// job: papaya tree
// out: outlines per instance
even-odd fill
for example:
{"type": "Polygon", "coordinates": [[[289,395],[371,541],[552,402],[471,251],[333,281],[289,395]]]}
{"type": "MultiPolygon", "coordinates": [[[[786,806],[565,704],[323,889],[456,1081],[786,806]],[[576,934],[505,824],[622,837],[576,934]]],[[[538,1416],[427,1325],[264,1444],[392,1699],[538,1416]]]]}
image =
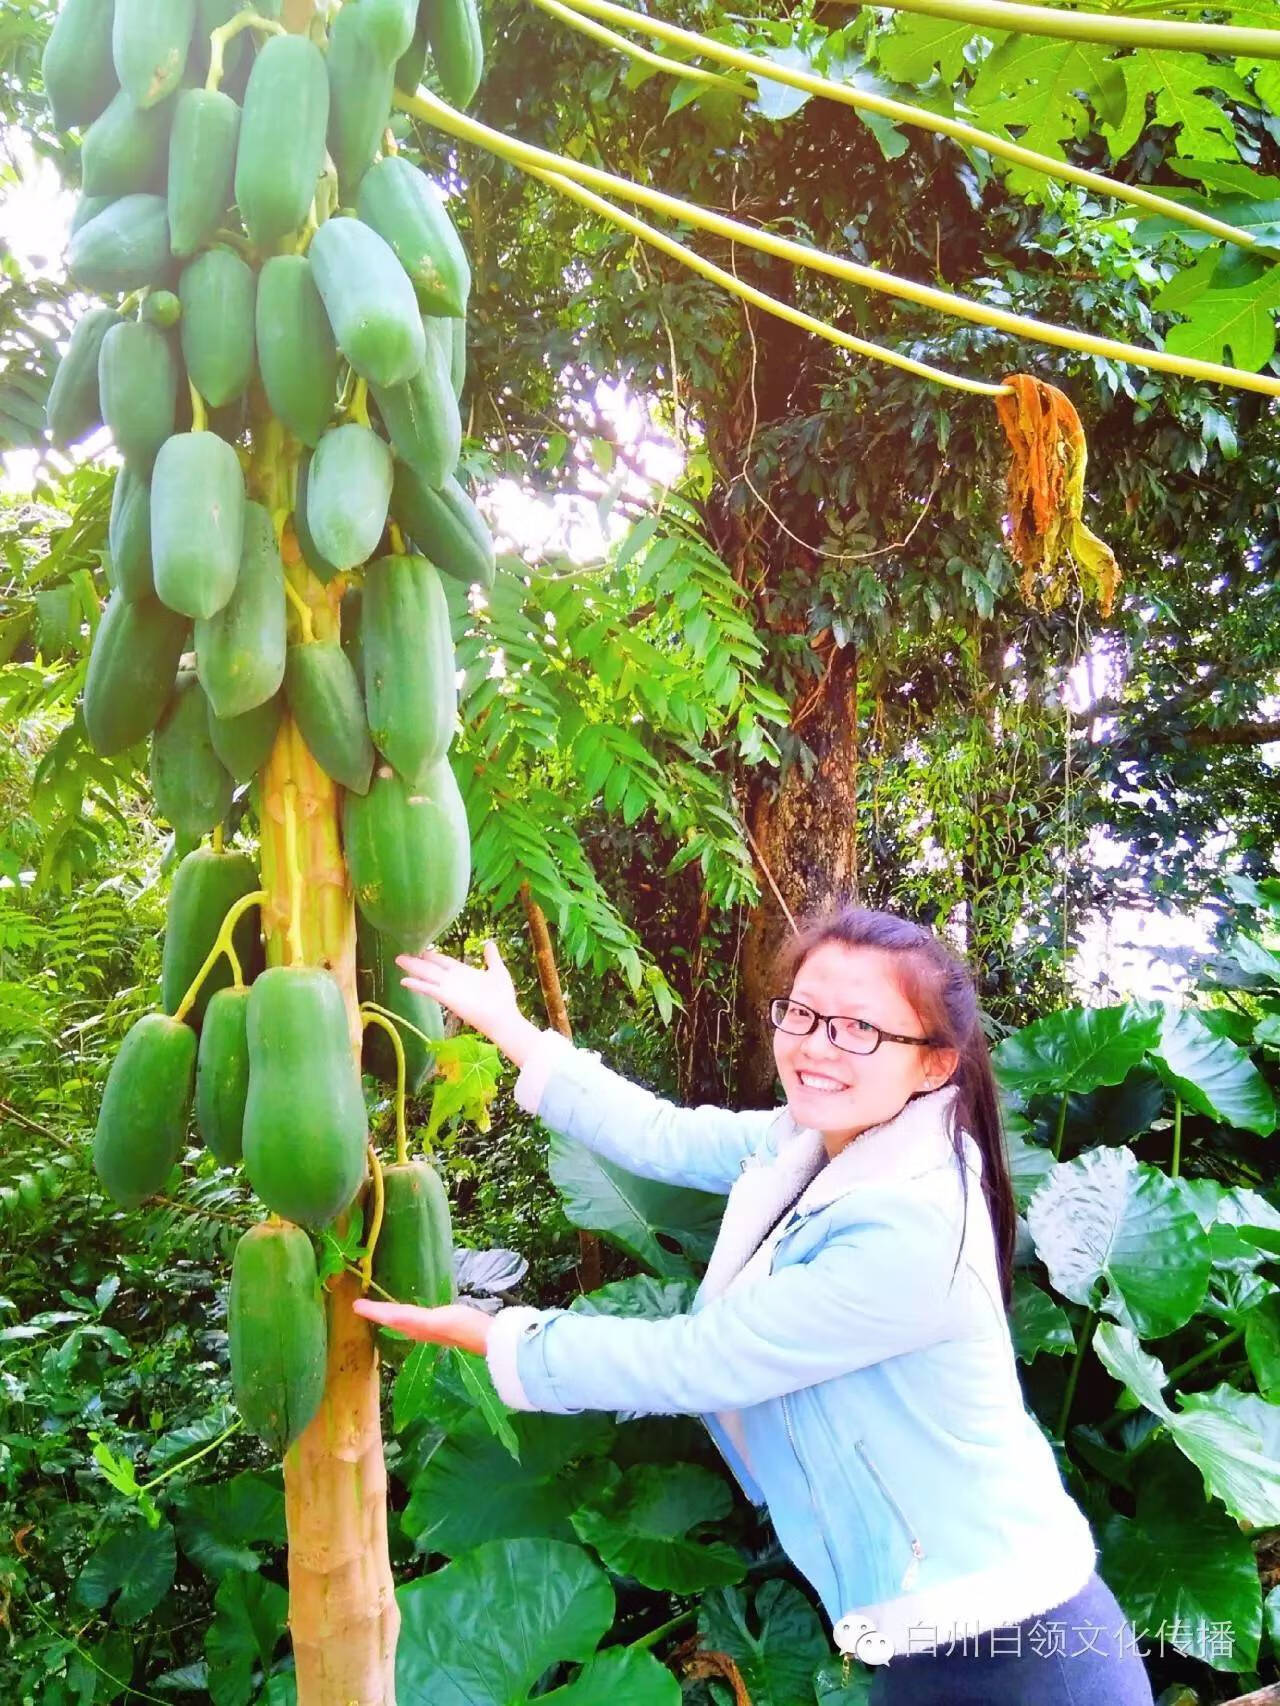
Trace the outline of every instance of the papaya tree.
{"type": "Polygon", "coordinates": [[[431,1304],[454,1296],[450,1211],[430,1164],[409,1159],[402,1117],[394,1163],[383,1168],[370,1145],[361,1062],[393,1075],[399,1100],[424,1077],[443,1019],[436,1004],[405,996],[393,958],[436,937],[461,910],[471,873],[467,818],[448,757],[459,705],[451,623],[472,582],[492,583],[493,542],[457,479],[469,267],[442,197],[387,132],[396,80],[416,89],[428,51],[451,100],[469,101],[480,73],[478,25],[470,0],[433,9],[420,25],[413,0],[359,0],[326,19],[309,0],[240,11],[220,0],[65,0],[43,54],[44,83],[57,127],[80,132],[80,193],[66,265],[72,282],[97,301],[80,316],[48,397],[49,434],[65,448],[105,424],[120,455],[108,531],[110,595],[94,634],[81,709],[85,737],[105,757],[149,740],[153,801],[185,849],[169,895],[160,1008],[133,1024],[109,1072],[94,1139],[94,1165],[112,1198],[132,1206],[162,1188],[185,1142],[189,1119],[220,1162],[240,1165],[267,1216],[235,1248],[228,1304],[233,1393],[242,1418],[284,1461],[291,1627],[300,1700],[311,1706],[392,1701],[398,1616],[389,1563],[377,1345],[350,1305],[365,1287],[431,1304]],[[321,1281],[315,1241],[328,1230],[361,1255],[321,1281]],[[362,1046],[366,1025],[383,1031],[381,1050],[362,1046]]]}

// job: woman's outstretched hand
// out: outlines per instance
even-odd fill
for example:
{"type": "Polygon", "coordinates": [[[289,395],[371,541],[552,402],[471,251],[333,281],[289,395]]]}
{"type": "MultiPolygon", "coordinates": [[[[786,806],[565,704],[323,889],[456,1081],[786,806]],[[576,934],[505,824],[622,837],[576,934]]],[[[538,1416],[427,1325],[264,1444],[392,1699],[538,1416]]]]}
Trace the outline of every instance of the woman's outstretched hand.
{"type": "Polygon", "coordinates": [[[454,1304],[428,1308],[358,1298],[352,1306],[355,1313],[379,1325],[394,1329],[419,1342],[440,1343],[484,1355],[492,1318],[483,1311],[466,1304],[454,1304]]]}
{"type": "Polygon", "coordinates": [[[400,954],[395,962],[406,975],[401,980],[404,987],[433,998],[494,1043],[519,1066],[533,1041],[539,1034],[538,1029],[520,1013],[515,986],[496,945],[491,939],[483,947],[484,967],[473,967],[460,960],[430,948],[420,955],[400,954]]]}

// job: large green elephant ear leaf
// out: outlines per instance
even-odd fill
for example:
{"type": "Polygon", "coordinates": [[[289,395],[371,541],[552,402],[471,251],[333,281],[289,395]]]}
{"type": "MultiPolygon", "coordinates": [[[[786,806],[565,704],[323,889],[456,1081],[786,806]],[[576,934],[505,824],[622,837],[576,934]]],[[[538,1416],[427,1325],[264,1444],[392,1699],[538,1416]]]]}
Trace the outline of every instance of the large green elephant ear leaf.
{"type": "Polygon", "coordinates": [[[1219,1505],[1206,1501],[1196,1468],[1164,1442],[1155,1442],[1134,1464],[1136,1512],[1132,1518],[1113,1511],[1098,1526],[1102,1572],[1134,1628],[1140,1653],[1156,1656],[1183,1652],[1223,1672],[1243,1672],[1256,1667],[1262,1622],[1257,1563],[1249,1539],[1219,1505]]]}
{"type": "Polygon", "coordinates": [[[1153,1061],[1167,1083],[1189,1107],[1219,1122],[1266,1136],[1276,1128],[1276,1108],[1272,1090],[1244,1050],[1226,1036],[1217,1034],[1196,1011],[1169,1009],[1158,1042],[1151,1051],[1153,1061]]]}
{"type": "Polygon", "coordinates": [[[1205,1296],[1211,1264],[1210,1239],[1199,1218],[1184,1180],[1170,1179],[1157,1168],[1138,1162],[1128,1149],[1102,1147],[1057,1166],[1029,1202],[1026,1218],[1038,1257],[1046,1264],[1053,1287],[1074,1302],[1104,1311],[1143,1337],[1161,1337],[1180,1328],[1197,1312],[1205,1296]]]}
{"type": "Polygon", "coordinates": [[[612,1647],[594,1657],[570,1684],[538,1697],[539,1706],[626,1706],[679,1706],[682,1697],[679,1683],[671,1672],[650,1653],[630,1647],[612,1647]]]}
{"type": "Polygon", "coordinates": [[[697,1264],[708,1261],[724,1206],[723,1197],[643,1178],[608,1161],[572,1139],[553,1133],[548,1143],[549,1172],[562,1197],[563,1210],[570,1223],[582,1229],[599,1232],[664,1278],[692,1278],[697,1264]]]}
{"type": "Polygon", "coordinates": [[[774,1577],[761,1585],[752,1602],[743,1587],[716,1588],[706,1594],[699,1610],[698,1631],[702,1647],[726,1654],[736,1666],[747,1696],[754,1706],[789,1706],[814,1699],[817,1669],[831,1658],[832,1644],[809,1600],[792,1584],[774,1577]]]}
{"type": "MultiPolygon", "coordinates": [[[[520,1706],[552,1665],[568,1661],[588,1665],[615,1616],[615,1593],[605,1573],[580,1546],[541,1538],[524,1538],[483,1543],[442,1568],[397,1590],[402,1621],[396,1656],[397,1699],[412,1706],[520,1706]]],[[[677,1694],[638,1696],[662,1705],[679,1699],[677,1694]]]]}
{"type": "Polygon", "coordinates": [[[575,1297],[570,1306],[571,1312],[650,1319],[660,1319],[689,1312],[697,1289],[692,1280],[662,1280],[646,1274],[635,1274],[607,1284],[590,1293],[575,1297]]]}
{"type": "Polygon", "coordinates": [[[1276,1434],[1268,1419],[1269,1405],[1258,1399],[1238,1404],[1237,1398],[1251,1398],[1222,1385],[1212,1393],[1189,1395],[1179,1412],[1172,1411],[1162,1394],[1167,1377],[1157,1358],[1144,1351],[1131,1331],[1108,1322],[1100,1324],[1094,1338],[1094,1347],[1106,1370],[1162,1421],[1179,1450],[1202,1472],[1205,1495],[1218,1498],[1232,1517],[1251,1528],[1280,1525],[1280,1458],[1275,1455],[1276,1434]]]}
{"type": "Polygon", "coordinates": [[[697,1538],[691,1531],[730,1516],[734,1496],[722,1477],[690,1462],[635,1465],[573,1512],[571,1521],[579,1538],[593,1547],[613,1574],[632,1578],[652,1590],[691,1594],[742,1580],[748,1567],[740,1549],[723,1541],[697,1538]]]}
{"type": "Polygon", "coordinates": [[[1003,1040],[991,1054],[998,1078],[1006,1090],[1028,1094],[1041,1091],[1086,1092],[1102,1085],[1119,1085],[1141,1061],[1160,1035],[1161,1010],[1134,1002],[1113,1007],[1092,1009],[1076,1008],[1049,1015],[1003,1040]]]}
{"type": "Polygon", "coordinates": [[[431,1445],[430,1453],[416,1470],[410,1469],[410,1498],[401,1518],[402,1531],[413,1540],[417,1553],[443,1553],[452,1559],[492,1540],[539,1537],[573,1543],[575,1536],[570,1516],[580,1503],[620,1475],[607,1456],[617,1429],[610,1416],[597,1412],[568,1415],[513,1411],[509,1419],[519,1444],[518,1461],[490,1431],[483,1417],[473,1411],[431,1445]]]}

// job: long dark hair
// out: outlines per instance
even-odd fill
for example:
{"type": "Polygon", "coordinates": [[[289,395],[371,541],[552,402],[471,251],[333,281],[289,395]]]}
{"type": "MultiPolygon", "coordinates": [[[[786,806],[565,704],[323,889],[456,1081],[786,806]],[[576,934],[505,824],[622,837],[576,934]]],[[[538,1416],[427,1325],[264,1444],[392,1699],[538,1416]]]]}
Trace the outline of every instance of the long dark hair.
{"type": "Polygon", "coordinates": [[[958,1088],[951,1124],[952,1145],[960,1168],[967,1225],[968,1171],[964,1163],[962,1132],[969,1131],[982,1153],[984,1194],[992,1224],[1003,1300],[1006,1310],[1010,1309],[1017,1215],[1000,1120],[999,1102],[972,974],[963,961],[929,928],[889,913],[844,903],[806,918],[780,946],[773,963],[770,993],[787,994],[801,965],[813,951],[828,942],[875,949],[894,956],[902,991],[919,1015],[926,1035],[939,1047],[956,1049],[959,1059],[949,1081],[958,1088]]]}

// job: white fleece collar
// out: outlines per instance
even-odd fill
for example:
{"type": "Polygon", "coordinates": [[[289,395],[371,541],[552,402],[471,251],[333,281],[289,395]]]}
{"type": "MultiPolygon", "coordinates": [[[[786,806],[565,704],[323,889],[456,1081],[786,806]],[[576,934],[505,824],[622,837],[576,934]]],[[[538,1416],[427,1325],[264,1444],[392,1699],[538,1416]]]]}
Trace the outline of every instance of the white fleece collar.
{"type": "MultiPolygon", "coordinates": [[[[912,1179],[948,1161],[955,1165],[947,1115],[958,1094],[956,1086],[948,1085],[908,1102],[893,1118],[860,1134],[828,1161],[822,1134],[813,1127],[799,1127],[787,1107],[779,1111],[780,1130],[775,1157],[758,1151],[748,1161],[730,1191],[717,1240],[693,1305],[695,1310],[728,1286],[790,1203],[796,1211],[824,1206],[861,1183],[912,1179]]],[[[981,1155],[973,1138],[965,1134],[965,1151],[971,1165],[980,1177],[981,1155]]]]}
{"type": "MultiPolygon", "coordinates": [[[[803,1194],[805,1208],[828,1204],[858,1183],[905,1181],[919,1176],[954,1158],[949,1116],[960,1092],[950,1084],[908,1101],[894,1117],[857,1135],[823,1166],[825,1147],[820,1133],[812,1128],[798,1128],[788,1109],[783,1111],[793,1136],[780,1139],[779,1161],[794,1148],[817,1161],[816,1176],[803,1194]]],[[[965,1151],[977,1171],[981,1172],[981,1153],[971,1136],[965,1135],[965,1151]]]]}

